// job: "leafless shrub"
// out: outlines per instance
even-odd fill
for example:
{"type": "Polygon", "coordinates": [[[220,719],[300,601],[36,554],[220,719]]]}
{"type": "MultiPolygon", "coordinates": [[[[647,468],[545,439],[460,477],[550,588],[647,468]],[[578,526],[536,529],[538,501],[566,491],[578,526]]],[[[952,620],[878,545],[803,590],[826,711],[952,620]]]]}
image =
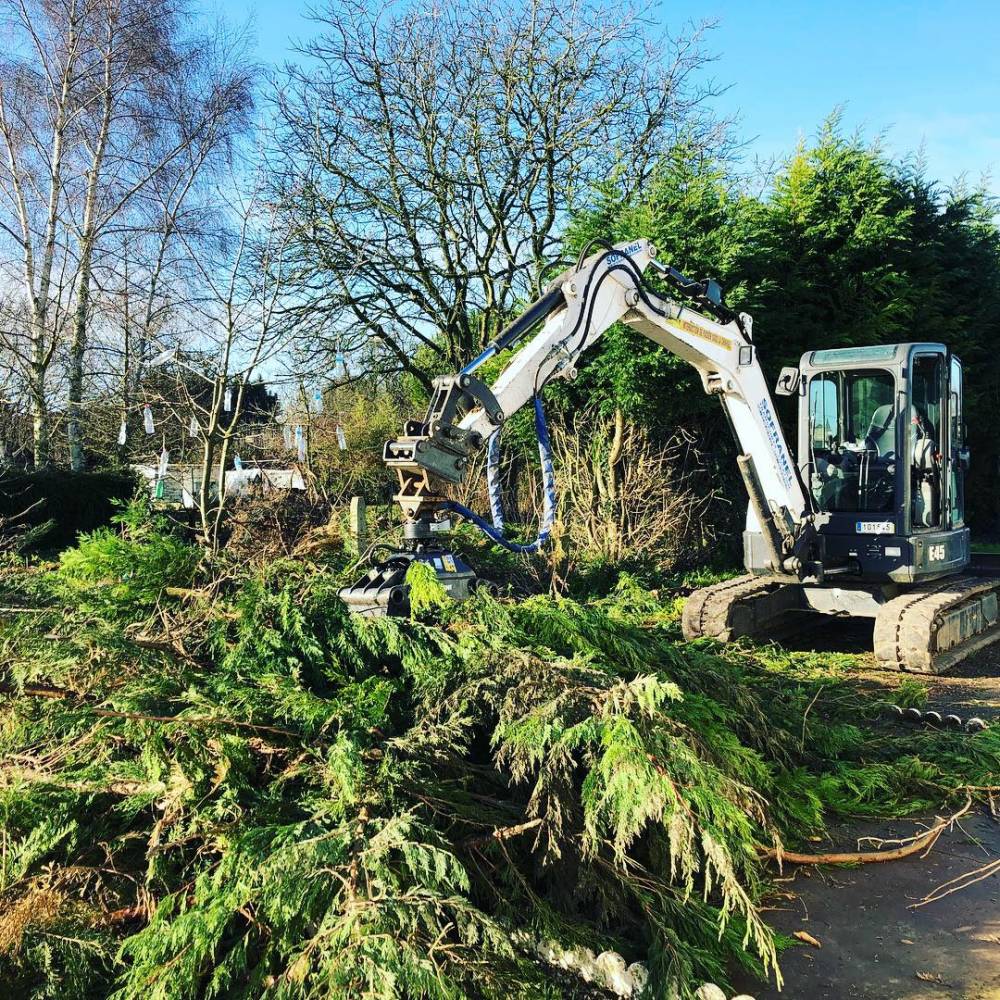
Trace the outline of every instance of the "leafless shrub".
{"type": "Polygon", "coordinates": [[[568,555],[615,562],[630,558],[649,559],[666,568],[704,552],[715,540],[706,516],[714,495],[699,493],[691,483],[701,464],[692,436],[679,429],[664,445],[651,441],[645,429],[626,422],[619,410],[610,429],[591,411],[577,413],[568,426],[556,428],[552,437],[560,506],[558,543],[568,555]]]}
{"type": "Polygon", "coordinates": [[[343,548],[343,537],[331,505],[313,490],[270,493],[255,490],[232,500],[225,551],[227,559],[241,564],[260,565],[294,554],[312,556],[318,555],[325,549],[343,548]]]}

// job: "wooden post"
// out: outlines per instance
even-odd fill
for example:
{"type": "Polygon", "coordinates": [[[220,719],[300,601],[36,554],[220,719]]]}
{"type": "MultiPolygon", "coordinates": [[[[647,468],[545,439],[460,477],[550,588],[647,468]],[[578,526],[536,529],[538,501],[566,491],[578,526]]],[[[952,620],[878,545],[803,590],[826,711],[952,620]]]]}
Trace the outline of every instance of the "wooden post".
{"type": "Polygon", "coordinates": [[[360,496],[353,496],[350,503],[349,531],[356,544],[359,552],[363,549],[367,534],[366,513],[366,506],[364,498],[360,496]]]}

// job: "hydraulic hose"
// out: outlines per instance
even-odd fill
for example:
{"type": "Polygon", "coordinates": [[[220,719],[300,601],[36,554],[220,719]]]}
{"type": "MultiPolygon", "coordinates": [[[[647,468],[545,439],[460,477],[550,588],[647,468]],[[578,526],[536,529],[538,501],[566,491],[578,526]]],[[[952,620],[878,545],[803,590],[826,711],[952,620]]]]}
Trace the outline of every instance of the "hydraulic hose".
{"type": "MultiPolygon", "coordinates": [[[[448,501],[445,508],[472,522],[496,543],[513,552],[524,553],[537,552],[548,542],[555,517],[556,499],[550,440],[540,398],[536,372],[535,397],[535,424],[543,475],[543,511],[538,535],[533,542],[525,544],[509,541],[504,534],[505,522],[502,507],[501,486],[499,478],[499,428],[491,434],[488,446],[487,477],[492,523],[456,501],[448,501]]],[[[622,259],[597,276],[595,285],[592,290],[593,274],[589,277],[583,293],[584,305],[572,330],[567,333],[566,341],[583,325],[575,350],[582,348],[590,327],[594,304],[592,296],[612,271],[623,270],[631,274],[635,281],[638,293],[650,309],[659,314],[665,315],[649,298],[642,274],[628,255],[622,255],[622,259]]],[[[491,345],[462,371],[472,371],[503,347],[508,345],[550,313],[563,298],[561,288],[556,287],[551,289],[529,309],[528,314],[516,321],[491,345]]],[[[579,269],[590,246],[600,242],[605,251],[601,259],[617,252],[610,243],[602,239],[591,240],[580,254],[579,269]]]]}
{"type": "MultiPolygon", "coordinates": [[[[504,520],[499,473],[499,428],[491,434],[488,447],[487,480],[493,524],[456,501],[448,501],[445,508],[469,520],[498,544],[513,552],[532,553],[543,547],[549,539],[555,518],[556,500],[550,441],[539,393],[538,374],[536,370],[535,397],[535,425],[543,474],[543,512],[537,538],[527,545],[510,541],[504,535],[504,520]]],[[[627,254],[619,254],[620,259],[597,276],[595,287],[590,289],[595,275],[590,275],[583,292],[583,306],[572,329],[566,335],[563,345],[583,326],[573,352],[579,352],[586,340],[594,307],[592,292],[596,293],[604,279],[614,271],[625,271],[634,279],[636,292],[650,310],[663,317],[668,314],[651,300],[643,274],[627,254]]],[[[552,288],[521,317],[504,330],[499,338],[463,369],[463,373],[471,372],[499,351],[515,341],[555,309],[562,300],[563,293],[558,286],[552,288]]],[[[690,281],[672,267],[662,268],[675,286],[690,295],[722,321],[735,320],[745,340],[749,341],[739,317],[722,311],[717,304],[708,302],[702,283],[690,281]]],[[[601,260],[618,253],[609,241],[596,237],[581,250],[577,266],[579,271],[590,248],[599,243],[604,250],[601,260]]]]}
{"type": "Polygon", "coordinates": [[[548,542],[555,519],[556,504],[555,483],[549,435],[540,396],[534,398],[535,426],[542,469],[543,493],[543,511],[538,534],[534,541],[524,544],[511,541],[504,536],[505,521],[502,508],[501,487],[499,472],[499,443],[500,429],[495,430],[489,439],[487,469],[487,480],[493,524],[458,502],[448,501],[446,508],[470,521],[497,543],[510,551],[520,553],[533,553],[538,551],[548,542]]]}

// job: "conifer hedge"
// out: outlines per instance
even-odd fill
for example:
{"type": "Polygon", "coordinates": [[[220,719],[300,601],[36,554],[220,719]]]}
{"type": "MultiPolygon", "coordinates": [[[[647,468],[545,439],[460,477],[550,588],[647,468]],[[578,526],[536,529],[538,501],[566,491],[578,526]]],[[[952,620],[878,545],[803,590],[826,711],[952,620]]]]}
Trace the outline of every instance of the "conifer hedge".
{"type": "Polygon", "coordinates": [[[120,505],[130,500],[138,487],[135,477],[126,472],[113,471],[76,473],[52,468],[27,472],[7,471],[0,474],[0,519],[18,519],[17,524],[37,528],[45,526],[45,532],[38,532],[36,544],[48,548],[59,549],[75,543],[78,533],[91,531],[109,523],[120,505]]]}

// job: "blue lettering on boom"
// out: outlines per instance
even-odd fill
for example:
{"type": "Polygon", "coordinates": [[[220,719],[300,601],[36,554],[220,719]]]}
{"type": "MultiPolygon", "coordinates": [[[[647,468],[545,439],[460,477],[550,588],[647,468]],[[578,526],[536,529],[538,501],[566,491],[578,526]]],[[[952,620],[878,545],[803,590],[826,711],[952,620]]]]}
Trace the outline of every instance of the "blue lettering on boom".
{"type": "Polygon", "coordinates": [[[605,259],[608,264],[611,265],[616,263],[623,259],[623,255],[631,256],[642,249],[643,244],[640,240],[625,248],[620,252],[614,252],[608,255],[605,259]]]}
{"type": "Polygon", "coordinates": [[[777,424],[766,399],[762,399],[758,406],[758,411],[771,444],[777,462],[778,470],[786,489],[790,489],[794,480],[793,474],[777,424]]]}

